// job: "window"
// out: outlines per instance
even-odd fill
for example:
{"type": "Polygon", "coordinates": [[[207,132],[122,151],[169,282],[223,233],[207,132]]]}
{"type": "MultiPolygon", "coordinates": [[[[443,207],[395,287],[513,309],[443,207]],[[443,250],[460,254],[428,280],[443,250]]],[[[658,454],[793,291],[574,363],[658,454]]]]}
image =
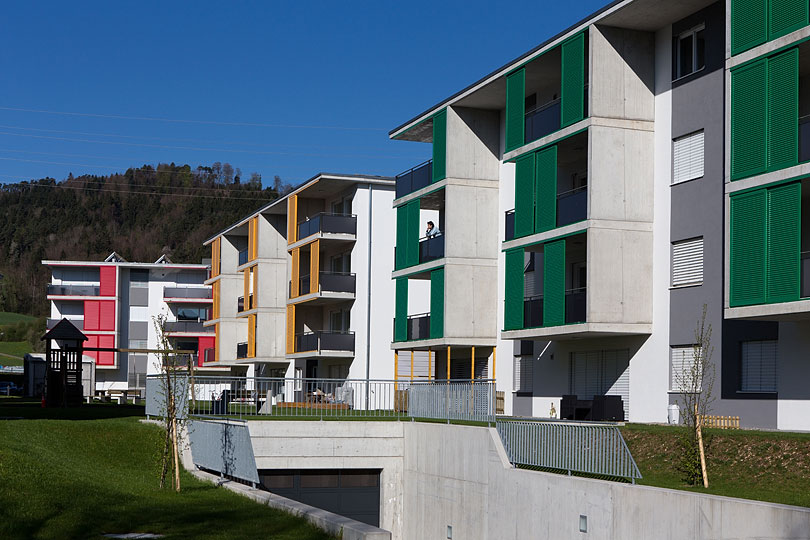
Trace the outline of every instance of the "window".
{"type": "Polygon", "coordinates": [[[518,392],[533,392],[533,356],[529,355],[530,356],[515,356],[514,359],[513,384],[513,391],[518,392]]]}
{"type": "Polygon", "coordinates": [[[696,132],[673,140],[673,172],[672,185],[676,184],[704,176],[704,130],[696,132]]]}
{"type": "Polygon", "coordinates": [[[148,287],[149,279],[149,270],[141,269],[130,269],[130,286],[136,288],[144,288],[148,287]]]}
{"type": "Polygon", "coordinates": [[[741,343],[741,365],[740,392],[777,392],[777,379],[776,362],[778,351],[778,344],[776,340],[769,340],[765,341],[749,341],[741,343]]]}
{"type": "Polygon", "coordinates": [[[678,79],[686,76],[701,70],[705,67],[705,25],[702,24],[682,33],[674,39],[675,43],[674,59],[675,63],[674,70],[674,79],[678,79]]]}
{"type": "Polygon", "coordinates": [[[692,239],[672,243],[672,286],[677,287],[691,285],[702,284],[703,280],[703,237],[692,239]]]}
{"type": "Polygon", "coordinates": [[[698,375],[696,365],[696,356],[701,354],[700,349],[696,349],[695,345],[687,345],[685,346],[672,346],[670,350],[670,392],[690,393],[696,391],[701,391],[701,384],[693,384],[694,376],[698,375]]]}

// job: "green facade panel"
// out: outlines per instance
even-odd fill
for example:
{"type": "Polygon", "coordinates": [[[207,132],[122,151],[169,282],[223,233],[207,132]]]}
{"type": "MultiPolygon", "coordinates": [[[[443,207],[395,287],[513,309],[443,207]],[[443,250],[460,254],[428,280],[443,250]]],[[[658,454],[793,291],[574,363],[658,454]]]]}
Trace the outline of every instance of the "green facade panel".
{"type": "Polygon", "coordinates": [[[395,265],[396,269],[406,268],[408,236],[408,218],[407,205],[396,207],[396,248],[395,265]]]}
{"type": "Polygon", "coordinates": [[[764,172],[767,168],[767,153],[765,141],[767,130],[767,59],[762,59],[731,72],[731,176],[732,180],[764,172]]]}
{"type": "Polygon", "coordinates": [[[515,237],[521,237],[529,235],[534,232],[534,221],[535,183],[534,179],[535,171],[535,154],[531,153],[516,160],[515,179],[515,223],[514,227],[515,237]]]}
{"type": "Polygon", "coordinates": [[[557,145],[538,151],[535,155],[535,225],[534,232],[544,232],[556,228],[557,186],[557,145]]]}
{"type": "Polygon", "coordinates": [[[731,54],[737,54],[765,42],[768,37],[768,0],[731,0],[731,54]]]}
{"type": "Polygon", "coordinates": [[[800,299],[801,203],[801,184],[798,182],[769,189],[767,207],[767,262],[766,299],[767,303],[794,301],[800,299]]]}
{"type": "Polygon", "coordinates": [[[444,291],[445,279],[445,274],[444,267],[431,271],[430,320],[430,338],[432,339],[444,337],[444,303],[445,295],[444,291]]]}
{"type": "Polygon", "coordinates": [[[544,244],[543,305],[543,326],[559,326],[565,324],[565,247],[566,243],[565,238],[544,244]]]}
{"type": "Polygon", "coordinates": [[[505,140],[506,151],[510,151],[523,145],[525,133],[525,69],[521,69],[511,74],[506,77],[506,131],[505,140]]]}
{"type": "Polygon", "coordinates": [[[398,342],[407,341],[407,323],[408,301],[408,277],[396,278],[395,317],[395,330],[394,341],[398,342]]]}
{"type": "Polygon", "coordinates": [[[585,34],[581,33],[562,44],[561,81],[561,127],[565,127],[584,119],[585,79],[585,34]]]}
{"type": "Polygon", "coordinates": [[[411,266],[419,264],[419,240],[421,227],[420,218],[420,199],[415,199],[406,203],[407,211],[407,236],[405,262],[405,266],[411,266]]]}
{"type": "Polygon", "coordinates": [[[794,48],[768,59],[768,171],[792,166],[798,163],[799,100],[799,50],[794,48]]]}
{"type": "Polygon", "coordinates": [[[446,178],[446,164],[447,142],[447,111],[445,109],[433,116],[433,148],[432,181],[435,182],[446,178]]]}
{"type": "Polygon", "coordinates": [[[765,303],[766,299],[766,226],[767,192],[765,188],[732,196],[730,200],[730,291],[729,302],[731,307],[765,303]]]}
{"type": "Polygon", "coordinates": [[[518,248],[505,251],[505,293],[504,330],[515,330],[522,329],[524,325],[524,248],[518,248]]]}
{"type": "Polygon", "coordinates": [[[769,0],[768,18],[769,26],[769,32],[768,39],[772,40],[804,27],[808,24],[808,8],[810,5],[807,0],[769,0]]]}

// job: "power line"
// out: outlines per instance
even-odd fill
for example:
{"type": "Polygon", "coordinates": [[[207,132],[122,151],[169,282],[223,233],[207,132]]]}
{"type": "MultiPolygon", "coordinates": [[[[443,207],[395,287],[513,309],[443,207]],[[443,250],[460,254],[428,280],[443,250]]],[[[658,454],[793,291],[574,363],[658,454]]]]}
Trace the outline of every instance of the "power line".
{"type": "MultiPolygon", "coordinates": [[[[166,192],[168,193],[138,191],[88,188],[80,186],[67,186],[60,184],[27,184],[25,187],[68,189],[95,192],[128,194],[133,195],[138,194],[142,195],[163,196],[195,197],[200,198],[210,198],[232,200],[243,200],[266,201],[274,200],[279,197],[271,198],[265,198],[253,196],[251,197],[242,197],[207,195],[193,193],[189,194],[176,193],[166,192]]],[[[191,190],[196,188],[187,188],[191,190]]]]}
{"type": "Polygon", "coordinates": [[[337,126],[300,125],[290,124],[274,124],[243,122],[223,121],[176,119],[169,118],[130,116],[93,113],[73,112],[20,108],[0,106],[0,110],[44,114],[101,118],[111,119],[145,121],[154,121],[170,123],[197,124],[252,127],[276,128],[291,129],[313,129],[359,131],[376,131],[385,132],[386,130],[382,128],[337,126]]]}

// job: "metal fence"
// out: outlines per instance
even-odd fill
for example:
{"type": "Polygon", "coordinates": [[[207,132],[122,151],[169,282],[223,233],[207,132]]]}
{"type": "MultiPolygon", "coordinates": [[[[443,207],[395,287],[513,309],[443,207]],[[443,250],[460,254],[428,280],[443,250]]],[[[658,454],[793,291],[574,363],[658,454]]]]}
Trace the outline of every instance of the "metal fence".
{"type": "Polygon", "coordinates": [[[558,422],[498,420],[496,426],[511,463],[521,465],[566,471],[570,474],[575,472],[630,479],[633,483],[642,476],[617,426],[558,422]]]}
{"type": "MultiPolygon", "coordinates": [[[[184,376],[188,381],[188,415],[238,418],[261,417],[298,417],[308,419],[364,417],[371,418],[456,420],[486,422],[495,422],[495,392],[494,381],[488,380],[415,381],[245,377],[223,376],[184,376]]],[[[159,375],[149,375],[147,386],[147,394],[148,414],[159,416],[156,407],[163,396],[149,396],[165,390],[159,375]]]]}

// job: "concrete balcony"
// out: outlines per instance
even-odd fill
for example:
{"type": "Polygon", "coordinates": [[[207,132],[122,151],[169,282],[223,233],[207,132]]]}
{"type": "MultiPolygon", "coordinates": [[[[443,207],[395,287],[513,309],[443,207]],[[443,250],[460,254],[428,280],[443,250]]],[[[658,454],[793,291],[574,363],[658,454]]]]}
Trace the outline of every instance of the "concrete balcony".
{"type": "MultiPolygon", "coordinates": [[[[301,276],[299,280],[299,296],[290,299],[288,303],[298,303],[302,302],[315,303],[329,303],[356,299],[356,275],[352,273],[320,271],[318,275],[317,287],[313,288],[312,280],[310,275],[301,276]]],[[[292,289],[292,281],[289,284],[291,297],[292,289]]]]}
{"type": "Polygon", "coordinates": [[[163,295],[164,299],[167,303],[212,303],[212,289],[199,287],[164,287],[163,295]]]}
{"type": "Polygon", "coordinates": [[[287,356],[304,357],[312,356],[335,357],[353,357],[355,350],[355,337],[354,332],[328,331],[315,331],[313,332],[304,332],[295,336],[295,353],[287,356]]]}
{"type": "Polygon", "coordinates": [[[165,323],[164,328],[165,332],[169,334],[207,334],[214,333],[214,327],[210,326],[204,326],[204,321],[173,321],[165,323]]]}
{"type": "Polygon", "coordinates": [[[100,287],[96,285],[47,285],[47,297],[58,296],[100,296],[100,287]]]}

